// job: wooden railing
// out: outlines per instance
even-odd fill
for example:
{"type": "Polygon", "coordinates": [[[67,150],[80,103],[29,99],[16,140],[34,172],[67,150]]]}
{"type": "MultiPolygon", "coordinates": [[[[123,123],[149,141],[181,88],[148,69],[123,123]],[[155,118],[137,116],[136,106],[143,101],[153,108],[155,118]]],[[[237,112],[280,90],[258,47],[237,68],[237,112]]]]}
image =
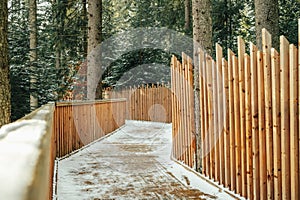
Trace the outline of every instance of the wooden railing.
{"type": "MultiPolygon", "coordinates": [[[[271,45],[271,35],[264,29],[262,33],[262,42],[263,50],[259,51],[254,44],[250,44],[250,55],[246,54],[245,44],[241,37],[238,38],[238,55],[234,54],[231,50],[228,50],[227,59],[223,58],[222,48],[216,44],[216,61],[199,49],[199,63],[195,66],[199,67],[200,75],[200,107],[201,141],[202,153],[196,157],[201,157],[203,174],[248,199],[300,199],[299,172],[299,136],[300,108],[299,104],[300,92],[300,70],[299,65],[300,51],[284,37],[280,36],[280,55],[271,45]]],[[[189,130],[190,123],[185,118],[184,109],[178,112],[172,122],[180,123],[185,133],[180,135],[181,143],[189,144],[193,138],[189,130]]],[[[175,87],[180,88],[185,88],[184,79],[179,81],[178,77],[183,77],[186,72],[184,68],[185,64],[180,64],[178,60],[173,59],[172,66],[173,71],[178,71],[179,75],[172,73],[172,78],[175,82],[175,87]]],[[[175,147],[175,153],[187,152],[186,144],[175,147]]],[[[182,98],[188,96],[184,89],[175,96],[182,98]]],[[[181,131],[173,127],[173,135],[177,138],[181,131]]],[[[181,156],[175,156],[182,161],[181,156]]],[[[174,109],[179,106],[177,103],[174,109]]]]}
{"type": "Polygon", "coordinates": [[[173,137],[172,146],[172,155],[176,160],[182,161],[186,164],[192,168],[195,163],[195,148],[196,144],[195,137],[194,114],[194,104],[193,81],[193,69],[192,60],[184,54],[182,56],[182,64],[173,55],[171,65],[171,74],[172,80],[171,84],[173,93],[172,96],[172,133],[173,137]]]}
{"type": "Polygon", "coordinates": [[[0,130],[0,176],[2,180],[0,183],[0,199],[52,199],[53,187],[53,176],[55,159],[66,155],[77,149],[98,139],[120,127],[125,123],[125,112],[126,102],[123,98],[118,100],[111,100],[84,102],[74,102],[50,104],[44,106],[14,123],[3,126],[0,130]]]}
{"type": "Polygon", "coordinates": [[[113,131],[121,126],[125,124],[125,119],[126,99],[117,99],[115,100],[107,100],[86,102],[70,102],[56,103],[56,107],[54,115],[54,124],[53,133],[56,140],[56,149],[57,147],[56,156],[61,157],[66,155],[96,140],[113,131]]]}
{"type": "Polygon", "coordinates": [[[0,199],[52,199],[52,184],[53,170],[55,157],[53,153],[54,151],[51,138],[52,136],[52,126],[54,106],[53,104],[49,104],[35,111],[29,115],[11,124],[3,126],[0,130],[0,175],[1,179],[0,186],[0,199]]]}
{"type": "Polygon", "coordinates": [[[126,98],[127,102],[126,113],[126,119],[133,120],[152,121],[157,122],[172,123],[172,109],[171,104],[172,106],[171,98],[172,94],[171,90],[168,85],[161,84],[157,85],[150,85],[134,86],[129,88],[111,89],[107,88],[104,92],[104,97],[109,99],[111,98],[115,99],[122,98],[126,98]]]}

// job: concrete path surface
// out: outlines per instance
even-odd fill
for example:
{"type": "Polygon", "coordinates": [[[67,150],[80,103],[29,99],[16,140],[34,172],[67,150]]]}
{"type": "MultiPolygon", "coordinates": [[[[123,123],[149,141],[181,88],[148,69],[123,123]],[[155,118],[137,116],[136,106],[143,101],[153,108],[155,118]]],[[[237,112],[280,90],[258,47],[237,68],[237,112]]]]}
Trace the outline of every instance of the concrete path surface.
{"type": "Polygon", "coordinates": [[[127,121],[125,126],[113,133],[109,136],[94,143],[72,155],[59,161],[58,163],[56,193],[54,199],[65,200],[89,200],[112,199],[227,199],[235,199],[233,196],[227,193],[222,189],[211,184],[201,177],[177,163],[170,158],[171,152],[171,124],[130,121],[127,121]]]}

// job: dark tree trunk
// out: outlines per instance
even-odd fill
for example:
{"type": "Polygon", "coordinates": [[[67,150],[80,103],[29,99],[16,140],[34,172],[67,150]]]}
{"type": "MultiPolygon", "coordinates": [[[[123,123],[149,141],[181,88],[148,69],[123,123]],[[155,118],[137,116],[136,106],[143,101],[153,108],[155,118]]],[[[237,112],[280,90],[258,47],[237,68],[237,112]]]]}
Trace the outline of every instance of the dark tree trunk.
{"type": "Polygon", "coordinates": [[[258,48],[262,50],[262,29],[265,28],[272,34],[272,43],[273,47],[279,50],[279,11],[278,0],[255,0],[255,19],[256,37],[256,41],[258,48]]]}
{"type": "Polygon", "coordinates": [[[31,111],[35,110],[38,106],[38,100],[36,92],[35,93],[36,87],[36,82],[37,82],[35,73],[37,64],[37,9],[36,0],[29,0],[29,20],[30,40],[30,50],[29,54],[30,58],[30,66],[31,70],[30,81],[30,91],[31,89],[30,96],[30,109],[31,111]]]}
{"type": "Polygon", "coordinates": [[[190,29],[190,10],[191,6],[190,4],[190,0],[185,0],[185,30],[187,34],[190,29]]]}
{"type": "MultiPolygon", "coordinates": [[[[211,15],[212,11],[212,7],[211,0],[192,0],[193,26],[193,37],[194,41],[198,43],[209,55],[212,51],[212,19],[211,15]]],[[[200,121],[200,105],[199,94],[200,96],[199,87],[199,68],[195,66],[194,71],[194,87],[195,93],[194,91],[195,97],[195,126],[196,148],[196,167],[198,171],[201,166],[201,158],[200,160],[201,152],[201,144],[200,121]]],[[[198,44],[194,48],[194,62],[198,63],[198,44]]]]}
{"type": "Polygon", "coordinates": [[[101,51],[98,45],[100,45],[101,41],[102,33],[102,0],[89,0],[88,3],[88,57],[87,61],[88,65],[87,76],[87,99],[102,99],[101,70],[100,55],[101,51]]]}
{"type": "Polygon", "coordinates": [[[8,28],[8,15],[7,4],[7,0],[2,0],[0,3],[0,57],[0,111],[1,109],[0,116],[0,127],[5,124],[9,123],[10,122],[11,110],[11,98],[9,76],[8,52],[8,39],[7,41],[8,34],[7,36],[8,28]]]}

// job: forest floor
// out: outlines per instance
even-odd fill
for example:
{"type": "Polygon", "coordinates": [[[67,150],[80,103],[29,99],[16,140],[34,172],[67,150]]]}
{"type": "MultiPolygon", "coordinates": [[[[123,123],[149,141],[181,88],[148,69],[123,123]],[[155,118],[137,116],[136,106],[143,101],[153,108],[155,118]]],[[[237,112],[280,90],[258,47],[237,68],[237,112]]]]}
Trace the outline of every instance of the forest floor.
{"type": "Polygon", "coordinates": [[[109,136],[96,142],[68,157],[58,161],[56,193],[53,199],[66,200],[77,200],[124,199],[227,199],[237,199],[220,187],[217,187],[206,180],[201,176],[174,161],[170,158],[171,152],[171,124],[130,121],[127,121],[125,126],[113,133],[109,136]]]}

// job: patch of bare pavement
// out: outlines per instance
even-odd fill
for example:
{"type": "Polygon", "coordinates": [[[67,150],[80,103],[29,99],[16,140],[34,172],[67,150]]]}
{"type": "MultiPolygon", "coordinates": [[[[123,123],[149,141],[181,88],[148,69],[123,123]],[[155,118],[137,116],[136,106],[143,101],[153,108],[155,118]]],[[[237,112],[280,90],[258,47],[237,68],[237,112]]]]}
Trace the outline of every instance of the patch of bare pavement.
{"type": "Polygon", "coordinates": [[[127,121],[126,125],[108,137],[97,142],[58,162],[56,193],[53,199],[66,200],[90,200],[119,199],[235,199],[219,188],[212,185],[174,161],[170,160],[171,150],[171,124],[127,121]]]}

